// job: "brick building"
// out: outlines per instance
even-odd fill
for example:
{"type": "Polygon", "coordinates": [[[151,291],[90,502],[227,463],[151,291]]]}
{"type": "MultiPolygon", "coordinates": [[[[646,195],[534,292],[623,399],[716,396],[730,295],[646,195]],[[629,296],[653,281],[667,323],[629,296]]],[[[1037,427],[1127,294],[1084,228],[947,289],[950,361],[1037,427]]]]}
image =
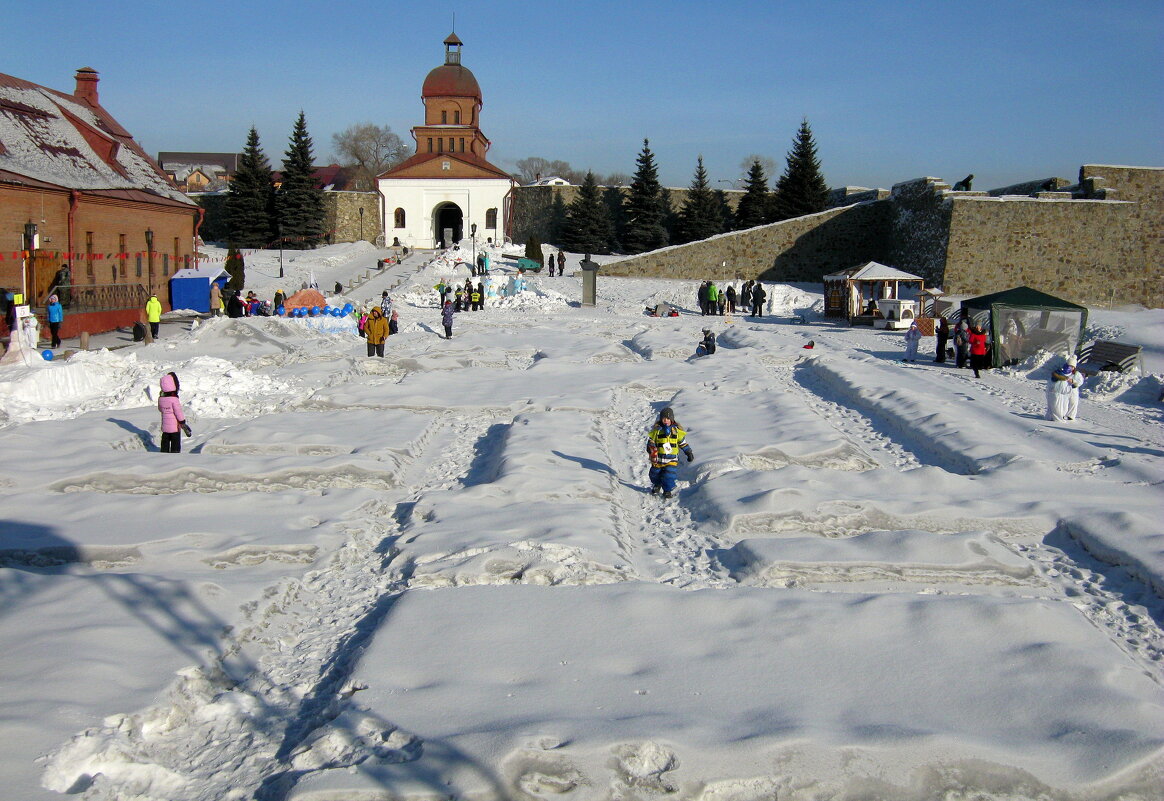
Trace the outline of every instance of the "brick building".
{"type": "Polygon", "coordinates": [[[133,138],[98,101],[98,73],[87,67],[77,71],[72,95],[0,73],[0,288],[25,294],[27,302],[40,313],[49,293],[57,289],[66,313],[61,335],[73,336],[82,330],[97,332],[136,322],[149,294],[156,293],[165,306],[168,302],[168,279],[178,268],[193,266],[195,237],[201,216],[198,207],[177,190],[133,138]]]}

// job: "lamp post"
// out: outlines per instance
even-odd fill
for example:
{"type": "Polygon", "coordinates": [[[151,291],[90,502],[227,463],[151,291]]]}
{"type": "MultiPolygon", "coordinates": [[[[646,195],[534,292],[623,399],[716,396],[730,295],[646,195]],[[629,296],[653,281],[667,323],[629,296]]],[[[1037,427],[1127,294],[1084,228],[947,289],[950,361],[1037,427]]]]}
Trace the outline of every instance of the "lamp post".
{"type": "Polygon", "coordinates": [[[477,224],[472,222],[471,227],[472,253],[471,272],[475,274],[477,270],[476,259],[476,252],[475,239],[477,228],[477,224]]]}
{"type": "Polygon", "coordinates": [[[24,268],[22,271],[22,280],[21,293],[24,297],[23,304],[30,304],[28,296],[28,278],[33,266],[34,252],[37,247],[37,224],[30,221],[24,225],[24,249],[28,254],[25,260],[24,268]]]}
{"type": "Polygon", "coordinates": [[[364,215],[364,209],[361,205],[358,210],[359,214],[360,238],[361,242],[364,238],[364,229],[363,225],[364,215]]]}
{"type": "Polygon", "coordinates": [[[152,229],[146,228],[145,236],[147,247],[148,281],[148,288],[150,295],[154,295],[154,260],[153,239],[154,233],[152,229]]]}
{"type": "Polygon", "coordinates": [[[281,221],[277,223],[277,231],[279,243],[279,277],[284,279],[283,254],[283,241],[282,226],[281,221]]]}

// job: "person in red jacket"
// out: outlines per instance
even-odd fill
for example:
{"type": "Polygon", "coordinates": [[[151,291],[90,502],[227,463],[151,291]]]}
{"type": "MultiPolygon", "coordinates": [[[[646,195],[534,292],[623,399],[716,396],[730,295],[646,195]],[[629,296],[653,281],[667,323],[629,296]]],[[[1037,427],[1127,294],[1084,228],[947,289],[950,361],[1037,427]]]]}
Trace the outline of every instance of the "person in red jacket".
{"type": "Polygon", "coordinates": [[[971,327],[969,335],[970,355],[971,366],[976,378],[980,378],[980,369],[988,368],[987,359],[987,335],[980,324],[976,324],[971,327]]]}

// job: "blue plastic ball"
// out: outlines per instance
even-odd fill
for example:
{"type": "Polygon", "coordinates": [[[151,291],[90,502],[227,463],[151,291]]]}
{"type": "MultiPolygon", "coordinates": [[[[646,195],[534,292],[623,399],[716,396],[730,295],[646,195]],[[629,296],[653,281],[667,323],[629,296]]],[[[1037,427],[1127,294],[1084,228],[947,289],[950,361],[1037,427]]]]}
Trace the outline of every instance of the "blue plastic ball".
{"type": "Polygon", "coordinates": [[[354,307],[351,303],[346,303],[342,310],[344,315],[350,314],[352,312],[354,307]]]}
{"type": "Polygon", "coordinates": [[[276,314],[280,316],[284,316],[285,314],[285,310],[284,306],[280,305],[281,306],[278,306],[276,310],[276,314]]]}
{"type": "Polygon", "coordinates": [[[52,361],[54,358],[54,352],[50,349],[46,349],[42,351],[42,357],[47,361],[52,361]]]}
{"type": "Polygon", "coordinates": [[[320,312],[320,308],[319,306],[315,306],[311,308],[310,312],[312,316],[317,316],[320,312]]]}

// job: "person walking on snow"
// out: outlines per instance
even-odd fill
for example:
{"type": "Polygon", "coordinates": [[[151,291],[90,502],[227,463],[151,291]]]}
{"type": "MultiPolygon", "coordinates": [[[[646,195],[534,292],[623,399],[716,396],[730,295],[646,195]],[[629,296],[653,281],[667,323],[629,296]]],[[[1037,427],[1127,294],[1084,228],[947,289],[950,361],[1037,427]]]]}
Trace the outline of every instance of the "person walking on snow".
{"type": "Polygon", "coordinates": [[[48,324],[51,334],[51,343],[50,347],[54,349],[60,347],[61,343],[60,332],[60,328],[63,321],[63,308],[56,293],[49,296],[46,307],[48,324]]]}
{"type": "Polygon", "coordinates": [[[178,397],[179,389],[179,382],[175,372],[169,372],[161,378],[160,383],[161,394],[158,401],[158,408],[161,415],[161,429],[162,433],[160,449],[164,453],[181,453],[180,431],[184,433],[187,437],[191,436],[191,431],[185,419],[181,403],[178,397]]]}
{"type": "Polygon", "coordinates": [[[378,356],[382,358],[384,354],[385,341],[389,334],[389,326],[388,321],[383,315],[379,307],[373,306],[370,315],[365,324],[364,332],[367,342],[368,357],[378,356]]]}
{"type": "Polygon", "coordinates": [[[671,498],[677,482],[678,455],[681,450],[689,462],[693,461],[694,455],[685,438],[686,432],[676,421],[671,407],[666,407],[661,411],[655,424],[648,435],[647,449],[651,465],[649,475],[652,485],[651,494],[655,495],[662,491],[662,498],[671,498]]]}
{"type": "Polygon", "coordinates": [[[921,332],[917,322],[912,322],[908,330],[905,335],[905,344],[906,348],[903,362],[916,362],[917,358],[917,352],[921,337],[921,332]]]}
{"type": "Polygon", "coordinates": [[[454,313],[452,301],[446,300],[442,312],[442,322],[444,329],[446,339],[451,339],[454,313]]]}
{"type": "Polygon", "coordinates": [[[988,367],[987,359],[988,351],[988,336],[981,325],[973,325],[968,336],[970,352],[970,362],[976,378],[980,378],[980,370],[988,367]]]}
{"type": "Polygon", "coordinates": [[[162,308],[161,304],[156,295],[151,295],[145,305],[145,311],[150,328],[152,338],[157,339],[159,335],[160,323],[162,308]]]}

